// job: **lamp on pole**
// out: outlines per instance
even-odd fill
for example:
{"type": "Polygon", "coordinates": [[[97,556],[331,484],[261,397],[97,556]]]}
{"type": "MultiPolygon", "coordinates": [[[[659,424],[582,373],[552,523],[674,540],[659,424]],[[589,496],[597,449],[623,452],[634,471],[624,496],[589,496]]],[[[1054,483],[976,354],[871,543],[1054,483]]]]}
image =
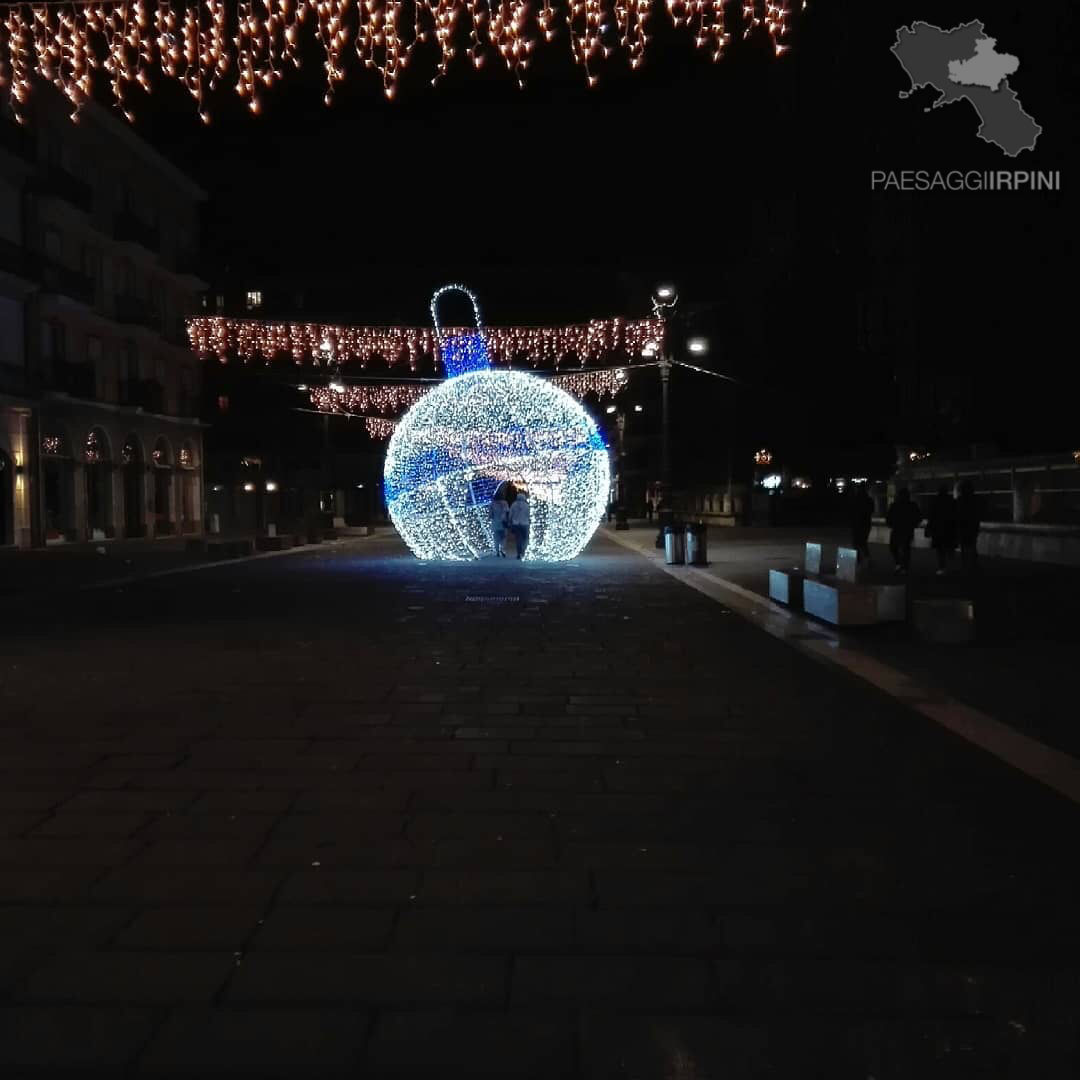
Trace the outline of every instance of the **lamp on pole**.
{"type": "Polygon", "coordinates": [[[665,331],[661,350],[661,356],[657,364],[660,370],[662,398],[661,411],[662,434],[661,463],[661,486],[658,513],[658,533],[655,543],[656,548],[664,547],[664,528],[672,522],[674,517],[671,501],[670,444],[670,417],[669,386],[671,369],[673,365],[670,336],[668,332],[669,322],[674,315],[678,297],[674,286],[665,284],[656,287],[652,299],[654,315],[664,321],[665,331]]]}

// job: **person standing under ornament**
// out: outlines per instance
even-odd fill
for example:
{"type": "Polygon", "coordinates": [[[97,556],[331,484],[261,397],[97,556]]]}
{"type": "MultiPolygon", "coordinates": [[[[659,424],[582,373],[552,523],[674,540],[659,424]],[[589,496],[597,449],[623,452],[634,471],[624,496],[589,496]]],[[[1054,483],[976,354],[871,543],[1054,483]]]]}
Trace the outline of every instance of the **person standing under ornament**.
{"type": "Polygon", "coordinates": [[[519,491],[510,507],[509,516],[509,523],[515,539],[517,559],[523,559],[528,542],[530,519],[530,509],[525,491],[519,491]]]}
{"type": "Polygon", "coordinates": [[[510,508],[504,494],[505,488],[501,486],[496,491],[490,506],[492,529],[495,552],[498,557],[505,557],[504,549],[506,532],[509,522],[510,508]]]}

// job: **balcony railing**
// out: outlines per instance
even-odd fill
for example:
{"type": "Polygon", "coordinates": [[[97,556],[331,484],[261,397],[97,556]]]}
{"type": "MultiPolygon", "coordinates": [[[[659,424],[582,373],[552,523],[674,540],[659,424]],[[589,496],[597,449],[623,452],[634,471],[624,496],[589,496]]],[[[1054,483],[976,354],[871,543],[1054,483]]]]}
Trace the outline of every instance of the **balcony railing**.
{"type": "Polygon", "coordinates": [[[129,213],[119,213],[114,220],[114,235],[117,240],[136,243],[152,252],[158,252],[160,245],[160,232],[157,226],[149,225],[133,214],[129,213]]]}
{"type": "Polygon", "coordinates": [[[201,257],[195,253],[188,251],[182,251],[177,253],[172,261],[173,270],[177,273],[202,279],[201,257]]]}
{"type": "Polygon", "coordinates": [[[91,213],[93,209],[93,190],[90,184],[82,180],[56,165],[52,165],[45,168],[38,182],[39,189],[42,193],[59,198],[75,206],[86,213],[91,213]]]}
{"type": "Polygon", "coordinates": [[[0,238],[0,270],[9,273],[25,278],[31,278],[33,274],[33,261],[26,249],[8,240],[0,238]]]}
{"type": "Polygon", "coordinates": [[[58,363],[53,366],[53,384],[52,389],[66,393],[72,396],[88,400],[95,400],[97,396],[95,372],[93,366],[88,364],[58,363]]]}
{"type": "Polygon", "coordinates": [[[156,330],[160,331],[162,322],[160,314],[147,301],[137,297],[125,295],[118,295],[115,300],[116,317],[119,322],[144,326],[156,330]]]}
{"type": "Polygon", "coordinates": [[[164,413],[164,394],[162,385],[154,380],[128,380],[120,383],[120,396],[122,405],[137,406],[148,412],[164,413]]]}
{"type": "Polygon", "coordinates": [[[94,279],[45,257],[37,257],[37,277],[46,291],[69,297],[89,306],[93,306],[96,298],[96,284],[94,279]]]}

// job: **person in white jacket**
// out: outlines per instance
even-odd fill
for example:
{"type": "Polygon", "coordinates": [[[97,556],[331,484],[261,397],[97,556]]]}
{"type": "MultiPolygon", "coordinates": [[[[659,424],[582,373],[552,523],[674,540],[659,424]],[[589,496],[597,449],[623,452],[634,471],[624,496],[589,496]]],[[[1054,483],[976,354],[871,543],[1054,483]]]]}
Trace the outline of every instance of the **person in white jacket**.
{"type": "Polygon", "coordinates": [[[518,559],[523,559],[528,542],[530,519],[530,509],[525,491],[519,491],[510,507],[509,519],[510,527],[515,539],[518,559]]]}
{"type": "Polygon", "coordinates": [[[498,557],[505,557],[505,540],[506,532],[509,522],[510,507],[503,494],[503,489],[499,489],[490,505],[491,522],[495,552],[498,557]]]}

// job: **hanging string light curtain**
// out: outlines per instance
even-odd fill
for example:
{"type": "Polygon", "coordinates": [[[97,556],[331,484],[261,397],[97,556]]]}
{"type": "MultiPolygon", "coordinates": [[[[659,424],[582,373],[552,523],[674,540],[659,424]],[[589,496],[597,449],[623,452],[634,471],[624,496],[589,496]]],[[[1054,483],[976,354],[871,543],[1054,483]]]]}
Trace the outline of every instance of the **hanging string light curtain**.
{"type": "MultiPolygon", "coordinates": [[[[357,362],[362,368],[378,358],[391,367],[405,362],[411,371],[435,367],[436,339],[432,327],[361,327],[290,323],[275,323],[219,317],[198,317],[187,322],[191,346],[200,358],[215,357],[223,363],[235,355],[246,362],[256,360],[269,362],[286,356],[299,365],[308,362],[318,365],[357,362]]],[[[492,360],[501,364],[524,363],[555,368],[570,360],[584,366],[592,358],[622,354],[631,361],[662,346],[665,325],[660,319],[630,320],[614,318],[574,325],[547,327],[484,327],[485,340],[492,360]]],[[[475,328],[442,329],[442,335],[475,334],[475,328]]]]}
{"type": "MultiPolygon", "coordinates": [[[[418,380],[407,383],[366,383],[351,385],[332,384],[328,386],[311,387],[307,392],[311,405],[320,412],[355,415],[400,413],[415,404],[436,384],[437,380],[423,381],[418,380]]],[[[621,367],[553,376],[548,380],[571,395],[580,399],[592,395],[600,399],[612,398],[626,386],[628,381],[628,368],[621,367]]],[[[380,416],[365,416],[365,419],[377,420],[380,416]]]]}
{"type": "Polygon", "coordinates": [[[490,62],[503,65],[523,84],[537,47],[567,48],[591,87],[597,84],[604,64],[620,53],[634,70],[645,61],[655,7],[662,7],[675,26],[688,28],[696,46],[719,61],[736,25],[744,38],[757,30],[768,35],[778,56],[788,49],[789,0],[544,0],[531,6],[522,0],[234,0],[157,0],[48,2],[0,5],[0,53],[4,82],[17,115],[36,75],[54,83],[68,96],[75,110],[89,97],[96,72],[106,78],[115,105],[131,120],[130,91],[135,84],[150,92],[159,73],[178,81],[189,91],[203,120],[209,122],[209,95],[219,87],[232,87],[255,114],[261,111],[264,93],[301,62],[313,43],[322,54],[327,105],[352,64],[376,71],[387,99],[394,97],[400,76],[425,42],[436,50],[435,84],[459,52],[476,69],[490,62]]]}

